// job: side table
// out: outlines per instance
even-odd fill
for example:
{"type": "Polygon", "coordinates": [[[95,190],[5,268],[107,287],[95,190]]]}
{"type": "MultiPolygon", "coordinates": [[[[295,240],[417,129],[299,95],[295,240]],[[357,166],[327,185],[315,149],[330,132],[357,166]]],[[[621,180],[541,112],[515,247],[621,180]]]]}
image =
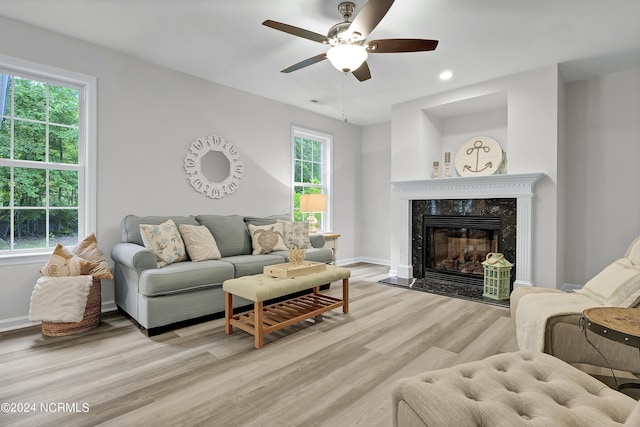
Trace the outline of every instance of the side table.
{"type": "MultiPolygon", "coordinates": [[[[603,307],[585,309],[582,314],[582,321],[587,341],[592,345],[587,336],[587,330],[608,339],[640,349],[640,309],[634,308],[603,307]]],[[[617,384],[618,390],[629,388],[640,388],[640,384],[635,383],[617,384]]]]}
{"type": "Polygon", "coordinates": [[[333,265],[337,264],[336,263],[338,246],[338,240],[341,235],[336,233],[318,233],[325,237],[325,241],[324,248],[331,248],[333,253],[333,265]]]}

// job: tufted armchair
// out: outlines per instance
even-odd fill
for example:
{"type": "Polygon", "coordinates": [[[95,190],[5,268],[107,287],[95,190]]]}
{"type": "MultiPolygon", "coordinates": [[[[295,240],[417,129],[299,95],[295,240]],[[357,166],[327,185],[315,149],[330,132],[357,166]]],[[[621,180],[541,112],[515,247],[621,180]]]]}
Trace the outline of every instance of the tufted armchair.
{"type": "Polygon", "coordinates": [[[630,397],[614,390],[589,375],[554,357],[544,353],[521,351],[492,356],[480,361],[471,362],[448,368],[427,372],[396,382],[393,389],[393,427],[504,426],[573,426],[578,427],[619,425],[640,426],[640,404],[630,397]]]}

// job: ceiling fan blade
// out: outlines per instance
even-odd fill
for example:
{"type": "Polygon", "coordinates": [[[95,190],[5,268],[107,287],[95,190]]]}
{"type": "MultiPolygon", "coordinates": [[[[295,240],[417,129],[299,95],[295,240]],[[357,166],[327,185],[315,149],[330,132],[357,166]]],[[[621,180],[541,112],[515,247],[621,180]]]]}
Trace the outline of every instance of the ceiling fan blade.
{"type": "Polygon", "coordinates": [[[320,43],[326,44],[330,42],[327,37],[318,33],[317,33],[297,27],[275,21],[269,20],[265,20],[262,24],[268,27],[290,34],[310,40],[320,43]]]}
{"type": "Polygon", "coordinates": [[[388,53],[407,52],[430,51],[435,50],[438,44],[438,40],[412,39],[380,39],[378,40],[372,40],[366,43],[368,53],[388,53]]]}
{"type": "Polygon", "coordinates": [[[300,69],[309,66],[326,59],[327,58],[326,53],[323,53],[307,59],[293,65],[281,71],[283,73],[289,73],[300,69]]]}
{"type": "Polygon", "coordinates": [[[348,30],[351,34],[358,33],[361,40],[365,39],[369,34],[380,22],[384,17],[394,2],[394,0],[369,0],[363,7],[354,19],[348,30]]]}
{"type": "Polygon", "coordinates": [[[360,67],[352,72],[353,75],[361,82],[365,81],[371,78],[371,75],[370,70],[366,61],[365,61],[360,67]]]}

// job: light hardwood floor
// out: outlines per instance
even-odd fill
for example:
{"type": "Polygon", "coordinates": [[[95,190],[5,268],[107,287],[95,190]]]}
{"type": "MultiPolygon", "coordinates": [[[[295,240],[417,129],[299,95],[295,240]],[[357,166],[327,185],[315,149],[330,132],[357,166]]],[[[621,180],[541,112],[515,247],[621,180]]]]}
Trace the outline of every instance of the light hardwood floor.
{"type": "MultiPolygon", "coordinates": [[[[252,336],[239,330],[228,336],[224,333],[224,318],[174,330],[151,338],[146,337],[127,319],[116,313],[103,315],[101,325],[95,330],[78,336],[53,338],[42,336],[38,327],[0,334],[0,401],[17,404],[34,403],[36,411],[31,413],[0,413],[0,425],[21,426],[52,425],[63,426],[175,426],[391,426],[391,388],[396,380],[422,372],[482,358],[497,353],[516,350],[515,332],[508,309],[378,284],[387,275],[388,267],[365,264],[351,265],[350,314],[344,315],[339,309],[326,313],[322,322],[315,324],[312,319],[266,336],[264,349],[254,350],[252,336]],[[78,410],[70,413],[49,405],[52,412],[44,412],[40,404],[68,404],[66,410],[78,410]]],[[[328,292],[341,295],[340,283],[335,283],[328,292]]]]}

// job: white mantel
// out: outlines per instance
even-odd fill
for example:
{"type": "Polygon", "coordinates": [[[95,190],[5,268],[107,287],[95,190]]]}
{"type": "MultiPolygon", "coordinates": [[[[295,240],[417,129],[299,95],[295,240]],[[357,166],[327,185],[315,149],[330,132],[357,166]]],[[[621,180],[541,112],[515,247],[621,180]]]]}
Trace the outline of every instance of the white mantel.
{"type": "MultiPolygon", "coordinates": [[[[531,279],[533,220],[533,207],[534,187],[537,182],[544,177],[545,173],[530,173],[528,174],[513,174],[495,175],[480,177],[462,177],[392,182],[395,194],[404,204],[403,210],[405,214],[400,216],[400,220],[406,223],[400,228],[406,230],[406,242],[405,248],[409,248],[411,239],[410,206],[410,200],[453,199],[515,198],[517,202],[516,262],[517,268],[514,286],[532,286],[531,279]]],[[[412,278],[411,250],[401,251],[398,269],[396,273],[400,278],[412,278]]]]}

